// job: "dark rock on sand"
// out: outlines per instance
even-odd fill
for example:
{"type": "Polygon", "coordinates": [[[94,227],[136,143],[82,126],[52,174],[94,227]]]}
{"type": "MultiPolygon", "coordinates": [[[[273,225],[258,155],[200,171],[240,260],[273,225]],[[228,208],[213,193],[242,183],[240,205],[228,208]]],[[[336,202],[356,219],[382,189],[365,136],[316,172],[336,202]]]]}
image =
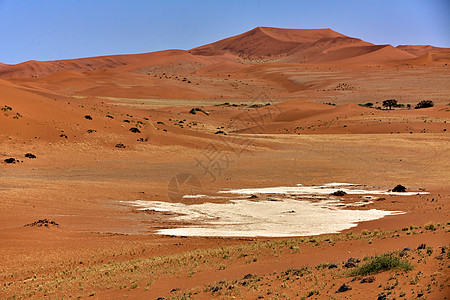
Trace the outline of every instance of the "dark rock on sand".
{"type": "Polygon", "coordinates": [[[337,293],[345,292],[349,290],[352,290],[352,287],[346,284],[343,284],[343,286],[342,284],[336,292],[337,293]]]}

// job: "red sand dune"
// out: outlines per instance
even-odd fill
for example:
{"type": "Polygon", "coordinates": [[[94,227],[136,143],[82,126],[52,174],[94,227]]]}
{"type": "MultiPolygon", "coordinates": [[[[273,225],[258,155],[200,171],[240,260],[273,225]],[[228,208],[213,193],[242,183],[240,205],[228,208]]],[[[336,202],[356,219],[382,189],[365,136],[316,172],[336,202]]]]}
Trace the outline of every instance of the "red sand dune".
{"type": "Polygon", "coordinates": [[[247,32],[187,51],[181,50],[171,50],[140,54],[126,55],[117,55],[53,61],[29,61],[14,65],[5,65],[0,63],[0,78],[6,79],[17,78],[40,78],[52,74],[64,71],[74,71],[80,73],[92,72],[104,70],[115,70],[120,73],[129,72],[137,74],[156,75],[164,73],[169,74],[209,74],[217,72],[230,72],[245,68],[247,63],[256,63],[252,61],[243,61],[239,59],[262,59],[256,62],[262,63],[269,59],[280,62],[295,63],[339,62],[346,63],[380,63],[402,61],[432,52],[441,52],[445,53],[446,49],[429,46],[403,46],[393,47],[389,45],[374,45],[356,38],[347,37],[330,29],[283,29],[267,27],[258,27],[247,32]]]}
{"type": "Polygon", "coordinates": [[[450,48],[449,51],[445,52],[440,52],[442,51],[436,52],[432,51],[425,54],[419,57],[408,60],[401,62],[404,63],[414,65],[425,65],[423,64],[429,65],[427,64],[435,65],[435,64],[439,65],[446,64],[450,63],[450,48]]]}
{"type": "Polygon", "coordinates": [[[450,48],[446,48],[436,47],[429,45],[400,45],[395,48],[397,48],[410,53],[416,56],[421,56],[425,54],[427,54],[431,52],[446,52],[450,51],[450,48]]]}
{"type": "Polygon", "coordinates": [[[192,49],[190,52],[197,55],[216,55],[220,53],[228,52],[244,58],[264,58],[284,56],[297,48],[317,41],[323,38],[327,38],[346,37],[330,29],[282,29],[266,27],[258,27],[252,30],[236,36],[221,40],[217,42],[192,49]]]}

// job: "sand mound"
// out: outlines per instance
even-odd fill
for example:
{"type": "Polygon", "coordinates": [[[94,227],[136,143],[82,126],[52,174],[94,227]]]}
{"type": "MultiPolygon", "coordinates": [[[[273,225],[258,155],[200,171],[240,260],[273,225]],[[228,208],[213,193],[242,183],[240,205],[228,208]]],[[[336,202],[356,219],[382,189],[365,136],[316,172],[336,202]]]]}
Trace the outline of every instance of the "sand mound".
{"type": "Polygon", "coordinates": [[[95,57],[77,59],[50,61],[35,61],[33,60],[1,68],[0,74],[0,78],[6,79],[15,78],[37,78],[46,76],[57,72],[70,70],[78,72],[86,72],[114,68],[119,66],[126,65],[139,60],[147,54],[137,54],[135,55],[119,55],[95,57]]]}
{"type": "Polygon", "coordinates": [[[221,40],[217,42],[196,48],[189,51],[196,55],[215,55],[219,53],[229,52],[245,58],[265,58],[283,56],[300,46],[317,41],[323,38],[327,38],[346,37],[330,29],[284,29],[265,27],[257,27],[257,28],[236,36],[221,40]]]}
{"type": "Polygon", "coordinates": [[[412,65],[437,64],[446,64],[450,63],[450,50],[446,52],[429,52],[417,58],[405,61],[402,63],[407,63],[412,65]]]}
{"type": "Polygon", "coordinates": [[[410,53],[416,56],[421,56],[427,54],[431,52],[446,52],[450,51],[450,48],[444,48],[436,47],[428,45],[400,45],[396,47],[396,48],[410,53]]]}

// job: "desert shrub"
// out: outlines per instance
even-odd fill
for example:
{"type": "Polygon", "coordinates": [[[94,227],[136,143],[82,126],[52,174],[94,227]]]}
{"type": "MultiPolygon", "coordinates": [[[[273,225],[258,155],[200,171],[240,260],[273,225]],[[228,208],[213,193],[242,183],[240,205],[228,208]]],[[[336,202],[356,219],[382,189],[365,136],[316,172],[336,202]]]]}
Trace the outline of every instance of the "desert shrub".
{"type": "Polygon", "coordinates": [[[395,186],[392,191],[395,192],[404,192],[406,191],[406,187],[403,186],[399,184],[400,185],[395,186]]]}
{"type": "Polygon", "coordinates": [[[393,99],[387,99],[389,100],[384,100],[382,104],[384,108],[385,107],[386,107],[390,109],[393,107],[396,107],[398,105],[397,100],[393,99]]]}
{"type": "Polygon", "coordinates": [[[12,109],[12,107],[6,105],[5,104],[3,108],[1,108],[1,110],[6,112],[7,111],[11,111],[12,109]]]}
{"type": "Polygon", "coordinates": [[[14,158],[8,158],[4,160],[5,163],[10,164],[14,164],[18,161],[14,158]]]}
{"type": "Polygon", "coordinates": [[[407,260],[403,260],[396,256],[390,253],[386,253],[388,254],[383,254],[375,257],[371,259],[363,265],[354,269],[351,273],[352,276],[362,276],[379,273],[385,271],[395,269],[399,269],[405,271],[413,270],[413,266],[407,260]]]}
{"type": "Polygon", "coordinates": [[[434,105],[433,101],[429,100],[423,100],[419,102],[415,107],[415,109],[417,109],[424,108],[433,107],[434,105]]]}
{"type": "Polygon", "coordinates": [[[36,158],[36,155],[35,155],[31,153],[26,153],[25,156],[27,158],[33,159],[36,158]]]}
{"type": "Polygon", "coordinates": [[[424,223],[424,228],[427,230],[433,231],[436,230],[436,227],[434,223],[430,221],[431,222],[429,222],[425,224],[424,223]]]}
{"type": "Polygon", "coordinates": [[[373,105],[373,103],[369,102],[368,102],[364,104],[358,104],[359,106],[366,107],[372,107],[373,105]]]}
{"type": "Polygon", "coordinates": [[[198,108],[193,108],[188,112],[191,114],[196,114],[197,112],[201,112],[205,114],[205,115],[209,115],[209,113],[200,108],[196,107],[198,108]]]}
{"type": "Polygon", "coordinates": [[[85,117],[84,115],[85,119],[90,120],[92,120],[92,117],[89,115],[85,115],[85,117]]]}
{"type": "Polygon", "coordinates": [[[333,191],[332,195],[337,196],[343,196],[347,194],[345,191],[339,190],[334,192],[333,191]]]}
{"type": "Polygon", "coordinates": [[[141,133],[141,132],[138,128],[134,127],[133,127],[129,129],[130,132],[135,133],[141,133]]]}

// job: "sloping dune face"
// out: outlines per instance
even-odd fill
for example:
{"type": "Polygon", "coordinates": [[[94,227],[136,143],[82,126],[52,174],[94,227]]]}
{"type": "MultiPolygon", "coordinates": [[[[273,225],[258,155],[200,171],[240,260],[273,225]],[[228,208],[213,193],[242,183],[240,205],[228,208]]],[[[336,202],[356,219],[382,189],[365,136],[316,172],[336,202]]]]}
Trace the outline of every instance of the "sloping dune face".
{"type": "MultiPolygon", "coordinates": [[[[258,27],[247,32],[186,51],[182,50],[168,50],[142,54],[106,56],[54,61],[29,61],[14,65],[5,65],[0,63],[0,78],[9,80],[19,86],[62,95],[69,95],[139,99],[216,99],[218,103],[223,99],[259,99],[261,94],[268,98],[281,97],[285,100],[299,98],[308,98],[322,102],[332,102],[333,96],[349,98],[350,91],[359,90],[366,94],[367,102],[380,100],[379,97],[392,97],[375,85],[371,77],[376,76],[373,72],[365,72],[366,68],[373,67],[380,68],[407,67],[411,65],[445,67],[450,61],[450,53],[448,49],[429,46],[407,46],[375,45],[357,38],[349,37],[329,29],[284,29],[268,27],[258,27]],[[361,77],[356,74],[355,70],[362,71],[361,77]],[[376,96],[370,91],[376,91],[376,96]]],[[[429,98],[430,92],[434,94],[431,100],[444,101],[443,95],[447,94],[443,85],[448,85],[443,76],[437,76],[431,80],[435,86],[432,91],[423,82],[410,84],[429,98]]],[[[421,95],[409,89],[410,93],[404,96],[418,102],[421,95]]],[[[358,103],[355,95],[345,103],[358,103]]],[[[392,73],[388,74],[398,81],[400,77],[392,73]]]]}
{"type": "Polygon", "coordinates": [[[140,60],[144,58],[145,54],[137,54],[135,55],[118,55],[86,58],[65,60],[49,61],[29,61],[18,64],[5,67],[3,69],[0,73],[0,78],[6,79],[15,78],[37,78],[46,76],[55,73],[63,71],[68,71],[85,72],[117,68],[115,67],[126,65],[140,60]]]}
{"type": "Polygon", "coordinates": [[[416,56],[421,56],[427,54],[431,52],[450,52],[450,48],[435,47],[430,45],[400,45],[395,48],[397,48],[412,54],[416,56]]]}
{"type": "Polygon", "coordinates": [[[258,27],[250,31],[210,44],[192,49],[191,53],[198,55],[215,55],[221,53],[228,52],[244,58],[263,58],[285,56],[296,49],[307,46],[321,39],[331,39],[345,36],[330,29],[282,29],[266,27],[258,27]]]}

